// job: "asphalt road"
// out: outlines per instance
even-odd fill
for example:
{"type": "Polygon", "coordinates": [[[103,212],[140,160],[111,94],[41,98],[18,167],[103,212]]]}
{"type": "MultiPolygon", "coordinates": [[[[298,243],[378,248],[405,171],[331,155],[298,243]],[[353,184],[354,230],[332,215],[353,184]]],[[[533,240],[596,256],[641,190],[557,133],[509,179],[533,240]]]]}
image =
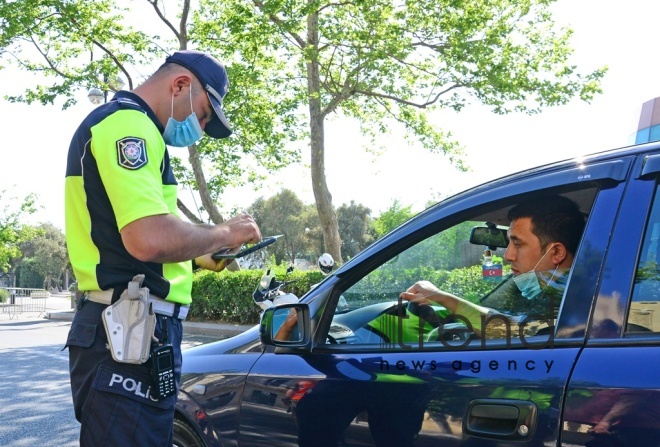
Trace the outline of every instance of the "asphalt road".
{"type": "MultiPolygon", "coordinates": [[[[0,446],[5,447],[59,447],[78,446],[79,425],[74,416],[71,401],[68,372],[68,351],[62,351],[71,322],[45,319],[37,315],[27,316],[11,319],[5,314],[0,314],[0,446]]],[[[201,335],[187,335],[184,342],[184,348],[218,339],[201,335]]]]}
{"type": "Polygon", "coordinates": [[[79,426],[73,414],[68,375],[68,355],[66,351],[61,351],[70,323],[34,319],[6,322],[6,315],[0,322],[0,385],[0,445],[9,447],[30,446],[78,446],[78,434],[79,426]]]}

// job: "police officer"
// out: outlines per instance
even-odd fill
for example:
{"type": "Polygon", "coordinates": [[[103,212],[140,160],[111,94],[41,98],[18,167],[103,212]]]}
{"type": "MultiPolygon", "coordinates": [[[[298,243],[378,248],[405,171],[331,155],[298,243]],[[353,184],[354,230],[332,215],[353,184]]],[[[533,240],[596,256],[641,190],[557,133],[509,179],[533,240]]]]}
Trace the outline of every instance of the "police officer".
{"type": "Polygon", "coordinates": [[[121,363],[112,359],[101,314],[108,306],[116,302],[136,275],[145,275],[141,286],[149,289],[151,305],[156,314],[155,336],[160,342],[172,345],[176,390],[180,379],[182,326],[191,300],[193,266],[218,271],[225,267],[226,260],[214,261],[210,253],[226,250],[236,251],[242,244],[260,241],[261,233],[250,215],[242,214],[219,225],[196,225],[179,219],[177,215],[177,183],[172,171],[167,145],[183,147],[193,144],[206,134],[213,138],[227,138],[232,132],[220,106],[229,86],[225,67],[212,56],[198,51],[178,51],[171,55],[153,75],[131,92],[119,91],[109,103],[98,107],[87,116],[74,134],[68,153],[65,185],[66,237],[70,258],[82,296],[67,339],[70,361],[70,376],[75,415],[81,425],[80,446],[171,446],[176,394],[162,399],[154,390],[150,363],[138,364],[121,363]]]}

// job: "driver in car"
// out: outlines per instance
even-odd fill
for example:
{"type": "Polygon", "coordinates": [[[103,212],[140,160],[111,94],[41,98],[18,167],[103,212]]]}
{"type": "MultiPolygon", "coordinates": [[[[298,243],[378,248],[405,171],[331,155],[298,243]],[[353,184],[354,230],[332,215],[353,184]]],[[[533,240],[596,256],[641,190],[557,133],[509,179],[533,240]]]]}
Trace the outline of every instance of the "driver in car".
{"type": "Polygon", "coordinates": [[[553,196],[531,200],[518,204],[509,211],[507,217],[510,222],[508,232],[509,240],[504,259],[510,262],[513,275],[511,279],[515,284],[516,296],[502,300],[510,305],[502,309],[493,310],[439,289],[429,281],[418,281],[400,295],[401,299],[420,306],[434,304],[438,304],[446,308],[450,313],[471,324],[474,334],[478,337],[490,337],[492,333],[484,334],[485,328],[490,326],[484,323],[502,317],[503,313],[522,314],[538,313],[539,306],[533,303],[552,306],[552,319],[556,318],[556,314],[585,224],[585,220],[576,203],[564,196],[553,196]]]}

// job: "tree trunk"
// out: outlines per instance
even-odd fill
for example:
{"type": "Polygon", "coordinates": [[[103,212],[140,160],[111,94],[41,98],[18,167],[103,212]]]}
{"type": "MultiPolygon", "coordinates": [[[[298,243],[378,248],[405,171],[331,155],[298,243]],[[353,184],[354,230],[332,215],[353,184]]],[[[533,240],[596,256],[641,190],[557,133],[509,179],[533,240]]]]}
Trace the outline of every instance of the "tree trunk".
{"type": "MultiPolygon", "coordinates": [[[[215,204],[211,196],[206,182],[199,155],[197,151],[197,146],[193,144],[188,148],[189,152],[189,161],[193,169],[202,203],[205,209],[208,213],[212,222],[217,225],[225,221],[215,204]]],[[[240,269],[238,262],[234,261],[227,264],[226,269],[230,271],[239,271],[240,269]]]]}
{"type": "Polygon", "coordinates": [[[210,194],[202,167],[200,158],[197,150],[197,146],[194,144],[188,147],[189,155],[189,161],[193,170],[202,204],[209,216],[211,221],[216,224],[224,222],[224,219],[219,211],[210,194]]]}
{"type": "MultiPolygon", "coordinates": [[[[212,199],[208,188],[196,144],[194,144],[188,147],[189,157],[189,163],[191,164],[196,181],[199,194],[203,205],[209,216],[211,221],[216,224],[222,223],[224,219],[212,199]]],[[[186,50],[188,41],[187,26],[187,21],[190,9],[190,0],[184,0],[180,19],[177,37],[179,41],[179,50],[186,50]]],[[[181,202],[179,205],[179,209],[190,218],[189,211],[181,202]]]]}
{"type": "Polygon", "coordinates": [[[312,13],[307,16],[308,34],[308,45],[312,48],[311,59],[307,64],[307,73],[310,117],[311,155],[311,176],[315,201],[323,235],[325,249],[337,262],[341,263],[341,245],[338,230],[338,223],[332,202],[332,198],[327,185],[325,174],[324,151],[324,117],[321,111],[319,63],[316,60],[318,52],[318,14],[312,13]]]}

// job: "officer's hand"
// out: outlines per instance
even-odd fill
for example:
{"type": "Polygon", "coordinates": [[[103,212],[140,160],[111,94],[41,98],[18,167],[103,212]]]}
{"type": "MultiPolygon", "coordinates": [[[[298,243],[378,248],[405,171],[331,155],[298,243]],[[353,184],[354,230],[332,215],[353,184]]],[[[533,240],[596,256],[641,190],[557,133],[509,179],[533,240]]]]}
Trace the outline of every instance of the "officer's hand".
{"type": "Polygon", "coordinates": [[[195,258],[195,263],[198,267],[215,272],[219,272],[225,269],[228,264],[234,260],[230,259],[224,259],[216,260],[212,258],[212,254],[208,254],[195,258]]]}
{"type": "Polygon", "coordinates": [[[238,215],[218,225],[229,229],[229,236],[230,240],[227,240],[227,247],[233,247],[240,248],[243,244],[250,243],[257,243],[261,241],[262,237],[260,230],[258,226],[251,215],[244,213],[238,215]]]}
{"type": "MultiPolygon", "coordinates": [[[[258,243],[261,239],[261,233],[258,226],[249,214],[242,213],[218,225],[218,227],[222,229],[223,243],[218,251],[220,252],[237,253],[245,243],[258,243]]],[[[198,267],[217,272],[222,270],[234,260],[223,259],[219,260],[214,260],[211,254],[207,254],[194,259],[198,267]]]]}

